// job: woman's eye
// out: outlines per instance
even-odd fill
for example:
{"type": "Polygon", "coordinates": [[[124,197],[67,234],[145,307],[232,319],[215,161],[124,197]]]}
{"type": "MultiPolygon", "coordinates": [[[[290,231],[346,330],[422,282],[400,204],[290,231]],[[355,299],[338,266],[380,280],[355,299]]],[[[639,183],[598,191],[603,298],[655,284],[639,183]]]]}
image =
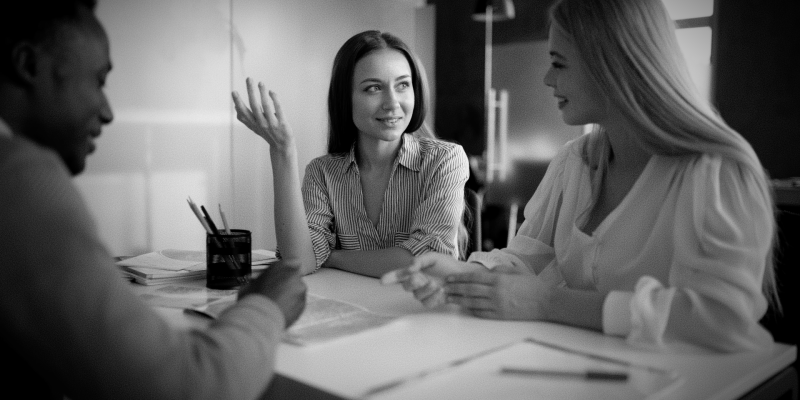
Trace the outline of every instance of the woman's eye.
{"type": "Polygon", "coordinates": [[[365,88],[365,92],[376,92],[380,90],[380,87],[377,85],[371,85],[365,88]]]}
{"type": "Polygon", "coordinates": [[[402,82],[398,84],[398,88],[402,90],[402,89],[406,89],[410,87],[412,87],[411,86],[410,82],[402,82]]]}

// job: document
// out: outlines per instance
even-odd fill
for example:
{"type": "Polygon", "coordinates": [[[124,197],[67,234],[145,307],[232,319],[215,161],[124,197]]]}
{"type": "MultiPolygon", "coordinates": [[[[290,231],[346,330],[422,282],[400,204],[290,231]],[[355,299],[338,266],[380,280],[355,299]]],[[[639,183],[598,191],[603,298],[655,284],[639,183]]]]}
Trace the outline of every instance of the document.
{"type": "Polygon", "coordinates": [[[352,335],[384,325],[397,317],[378,314],[356,305],[315,295],[308,294],[306,308],[301,316],[287,332],[284,341],[291,344],[303,346],[326,342],[335,339],[352,335]]]}
{"type": "Polygon", "coordinates": [[[210,304],[214,304],[226,299],[230,299],[230,305],[236,300],[237,290],[226,290],[210,289],[203,286],[195,285],[167,284],[155,286],[147,289],[144,293],[140,293],[139,296],[142,300],[154,307],[160,307],[186,309],[202,309],[210,304]]]}
{"type": "MultiPolygon", "coordinates": [[[[299,346],[307,346],[327,342],[332,340],[349,336],[384,325],[396,318],[395,316],[388,316],[375,313],[356,305],[311,294],[307,294],[307,303],[302,315],[287,331],[283,340],[286,343],[299,346]]],[[[214,319],[218,317],[221,312],[236,302],[236,296],[232,295],[200,304],[196,306],[188,307],[187,312],[199,314],[214,319]]]]}
{"type": "Polygon", "coordinates": [[[398,399],[423,398],[450,399],[488,399],[492,398],[513,399],[562,399],[569,400],[581,398],[624,400],[629,399],[662,399],[683,383],[683,377],[674,371],[657,369],[652,367],[635,365],[625,361],[568,349],[531,338],[480,352],[468,357],[434,368],[378,385],[362,397],[373,399],[398,399]]]}

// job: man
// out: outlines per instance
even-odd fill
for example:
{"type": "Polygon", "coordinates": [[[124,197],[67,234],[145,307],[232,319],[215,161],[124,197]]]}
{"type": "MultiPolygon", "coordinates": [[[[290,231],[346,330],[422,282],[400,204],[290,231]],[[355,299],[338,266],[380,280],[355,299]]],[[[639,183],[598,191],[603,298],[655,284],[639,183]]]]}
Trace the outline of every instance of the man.
{"type": "Polygon", "coordinates": [[[154,311],[130,292],[101,242],[91,217],[69,177],[84,170],[86,156],[95,150],[93,140],[114,117],[102,88],[110,68],[108,38],[94,14],[94,0],[29,0],[15,2],[4,0],[0,6],[0,189],[0,340],[3,392],[27,398],[130,398],[145,399],[254,398],[263,393],[272,376],[275,349],[285,329],[297,319],[305,304],[305,287],[295,266],[275,265],[239,292],[239,302],[224,313],[205,330],[174,330],[154,311]]]}

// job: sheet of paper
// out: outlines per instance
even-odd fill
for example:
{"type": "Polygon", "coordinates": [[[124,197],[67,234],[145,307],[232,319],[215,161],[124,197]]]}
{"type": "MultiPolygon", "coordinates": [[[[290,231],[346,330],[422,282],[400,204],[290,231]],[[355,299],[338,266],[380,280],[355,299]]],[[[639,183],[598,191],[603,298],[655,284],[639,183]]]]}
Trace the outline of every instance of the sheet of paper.
{"type": "Polygon", "coordinates": [[[166,284],[168,285],[155,286],[138,296],[147,303],[155,307],[180,308],[180,309],[193,308],[200,308],[225,298],[233,298],[231,305],[235,300],[237,290],[219,290],[193,285],[166,284]]]}
{"type": "Polygon", "coordinates": [[[630,399],[660,399],[682,384],[684,378],[673,371],[662,371],[606,361],[541,345],[530,341],[522,341],[489,352],[461,363],[455,363],[407,377],[398,377],[397,381],[387,383],[386,390],[365,397],[377,399],[408,399],[413,398],[460,399],[488,399],[492,398],[513,399],[559,399],[570,400],[580,398],[625,400],[630,399]],[[513,368],[543,371],[567,371],[578,372],[596,370],[628,374],[628,380],[592,380],[574,377],[557,377],[545,375],[523,375],[502,373],[502,368],[513,368]]]}
{"type": "MultiPolygon", "coordinates": [[[[308,293],[306,306],[301,316],[290,328],[285,334],[284,342],[295,345],[306,346],[321,343],[348,336],[381,326],[391,321],[397,317],[383,315],[372,312],[356,305],[311,294],[308,293]]],[[[221,312],[236,302],[236,296],[226,296],[226,297],[189,307],[187,311],[203,315],[210,318],[217,318],[221,312]]]]}
{"type": "MultiPolygon", "coordinates": [[[[206,251],[168,249],[164,249],[121,260],[116,263],[117,265],[138,268],[144,268],[171,271],[196,271],[206,269],[206,251]]],[[[256,249],[251,251],[251,265],[256,266],[269,264],[277,261],[276,254],[273,250],[256,249]]]]}
{"type": "Polygon", "coordinates": [[[367,330],[381,326],[391,321],[397,317],[378,314],[356,305],[311,294],[307,298],[306,308],[301,316],[288,331],[284,339],[287,343],[303,346],[316,344],[351,335],[367,330]]]}

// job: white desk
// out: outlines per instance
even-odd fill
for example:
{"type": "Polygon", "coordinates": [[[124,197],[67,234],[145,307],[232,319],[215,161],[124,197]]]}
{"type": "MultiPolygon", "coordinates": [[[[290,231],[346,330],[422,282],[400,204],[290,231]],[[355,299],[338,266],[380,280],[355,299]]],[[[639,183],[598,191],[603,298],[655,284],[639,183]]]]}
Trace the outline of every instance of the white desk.
{"type": "MultiPolygon", "coordinates": [[[[428,311],[399,286],[382,286],[378,280],[331,269],[323,269],[305,279],[311,293],[364,306],[374,312],[401,316],[387,325],[351,336],[308,347],[281,344],[277,354],[276,371],[281,375],[345,398],[359,397],[372,387],[491,348],[530,337],[578,350],[678,372],[683,378],[682,384],[663,397],[669,399],[737,399],[792,364],[796,358],[796,347],[778,343],[769,353],[720,354],[689,346],[674,353],[665,354],[630,347],[621,338],[611,337],[595,332],[548,323],[485,320],[461,314],[451,306],[428,311]]],[[[160,309],[174,324],[185,326],[197,325],[201,320],[174,309],[160,309]]],[[[597,398],[590,385],[586,385],[585,398],[597,398]]],[[[424,398],[443,398],[447,393],[426,393],[424,398]]]]}

